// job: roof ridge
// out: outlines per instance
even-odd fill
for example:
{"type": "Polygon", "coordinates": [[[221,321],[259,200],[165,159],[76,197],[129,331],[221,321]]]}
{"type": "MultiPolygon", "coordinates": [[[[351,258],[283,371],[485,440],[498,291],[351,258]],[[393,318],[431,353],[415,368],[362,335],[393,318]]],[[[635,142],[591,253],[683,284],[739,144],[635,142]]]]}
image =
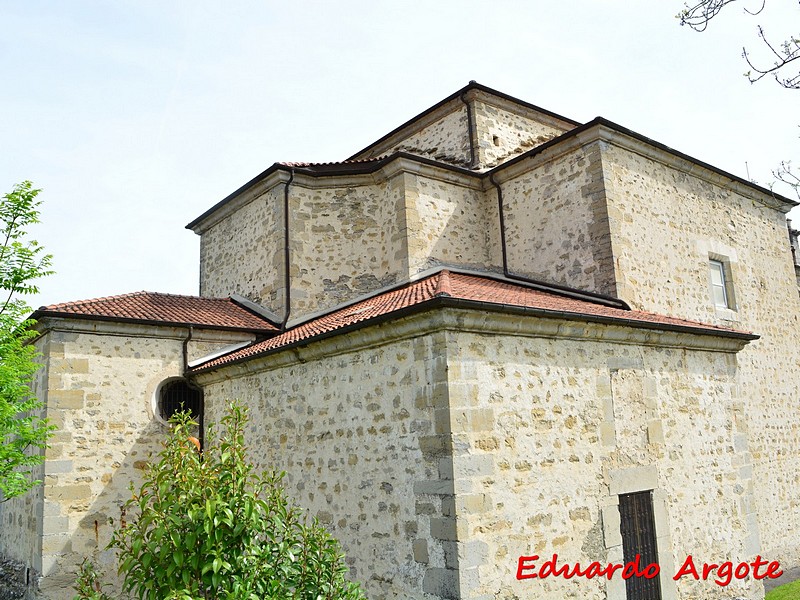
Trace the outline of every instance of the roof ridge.
{"type": "Polygon", "coordinates": [[[450,279],[450,273],[448,269],[443,269],[438,274],[437,284],[434,293],[434,297],[452,297],[452,291],[450,279]]]}
{"type": "Polygon", "coordinates": [[[349,159],[337,161],[315,161],[311,162],[303,161],[279,161],[277,164],[288,167],[303,168],[318,166],[331,166],[343,164],[354,164],[376,162],[384,159],[391,155],[389,153],[385,153],[378,156],[362,159],[349,159]]]}
{"type": "Polygon", "coordinates": [[[58,303],[40,306],[38,310],[51,310],[62,307],[73,307],[124,299],[147,296],[156,296],[189,299],[196,299],[216,301],[231,301],[231,297],[210,297],[194,295],[169,293],[165,292],[153,292],[145,290],[140,291],[78,300],[58,303]]]}
{"type": "Polygon", "coordinates": [[[529,285],[519,281],[505,281],[483,275],[452,272],[446,267],[435,273],[344,305],[333,307],[274,335],[195,366],[190,371],[197,373],[215,369],[343,333],[433,308],[444,307],[518,314],[558,319],[576,320],[629,327],[729,337],[750,341],[759,337],[750,333],[670,316],[633,310],[626,306],[613,306],[601,303],[589,297],[570,296],[529,285]]]}

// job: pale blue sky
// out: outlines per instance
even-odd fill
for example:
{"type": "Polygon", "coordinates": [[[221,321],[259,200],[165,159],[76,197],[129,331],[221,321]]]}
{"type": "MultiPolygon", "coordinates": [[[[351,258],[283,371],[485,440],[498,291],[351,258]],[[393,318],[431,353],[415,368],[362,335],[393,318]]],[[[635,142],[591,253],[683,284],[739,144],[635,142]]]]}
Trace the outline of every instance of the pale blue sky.
{"type": "Polygon", "coordinates": [[[742,43],[760,52],[754,29],[760,21],[777,38],[800,27],[800,8],[796,2],[772,2],[761,19],[748,18],[734,3],[701,35],[679,26],[674,16],[683,4],[669,0],[637,3],[619,0],[536,0],[339,1],[71,1],[0,0],[0,142],[0,189],[4,193],[21,180],[30,179],[43,189],[43,222],[33,233],[55,256],[56,275],[42,282],[42,294],[29,300],[32,306],[140,290],[197,294],[199,239],[183,226],[275,161],[339,161],[473,80],[582,122],[599,115],[738,175],[768,183],[770,170],[781,160],[799,155],[800,92],[784,91],[768,80],[752,86],[743,78],[742,43]]]}

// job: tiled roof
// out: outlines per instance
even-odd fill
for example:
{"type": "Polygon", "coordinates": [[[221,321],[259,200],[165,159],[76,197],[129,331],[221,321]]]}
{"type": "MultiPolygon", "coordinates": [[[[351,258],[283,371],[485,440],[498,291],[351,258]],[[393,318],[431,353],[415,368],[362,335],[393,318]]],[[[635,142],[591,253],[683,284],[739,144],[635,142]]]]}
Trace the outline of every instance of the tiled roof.
{"type": "Polygon", "coordinates": [[[291,168],[301,168],[305,169],[309,168],[326,167],[331,167],[366,164],[377,162],[386,159],[390,155],[380,155],[380,156],[364,159],[352,159],[341,161],[317,162],[280,162],[277,164],[291,168]]]}
{"type": "Polygon", "coordinates": [[[451,303],[483,303],[487,309],[494,305],[500,310],[504,307],[511,309],[530,309],[541,312],[543,316],[551,315],[556,317],[589,320],[615,321],[622,325],[655,329],[677,329],[702,334],[726,335],[753,339],[757,337],[741,332],[699,322],[675,318],[657,314],[611,307],[605,302],[577,298],[569,292],[545,291],[521,284],[504,281],[485,276],[471,275],[443,270],[431,276],[361,301],[306,322],[268,339],[197,366],[196,371],[208,370],[244,360],[317,337],[383,317],[389,317],[394,313],[438,299],[450,299],[451,303]]]}
{"type": "Polygon", "coordinates": [[[263,318],[244,308],[229,298],[210,298],[149,292],[143,291],[128,294],[43,306],[33,313],[32,318],[38,319],[44,317],[69,317],[116,321],[204,327],[215,329],[240,330],[265,333],[277,331],[276,327],[263,318]]]}

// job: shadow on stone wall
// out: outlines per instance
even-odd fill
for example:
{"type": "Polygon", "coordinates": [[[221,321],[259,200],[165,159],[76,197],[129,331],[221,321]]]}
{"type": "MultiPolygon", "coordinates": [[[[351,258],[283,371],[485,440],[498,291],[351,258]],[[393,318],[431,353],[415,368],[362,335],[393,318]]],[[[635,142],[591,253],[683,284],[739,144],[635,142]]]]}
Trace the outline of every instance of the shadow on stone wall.
{"type": "MultiPolygon", "coordinates": [[[[123,506],[131,496],[131,483],[137,490],[141,483],[145,467],[156,457],[166,436],[166,427],[153,420],[142,429],[121,460],[116,460],[108,454],[97,457],[96,471],[90,475],[94,483],[103,482],[103,488],[99,495],[80,498],[59,498],[59,484],[48,485],[47,498],[52,498],[60,504],[61,522],[69,526],[60,533],[54,529],[45,532],[44,540],[42,593],[50,600],[71,600],[75,593],[73,587],[81,563],[85,560],[93,562],[104,580],[115,593],[120,589],[121,579],[117,574],[116,552],[107,548],[114,531],[130,519],[124,514],[123,506]]],[[[113,452],[117,456],[121,455],[118,444],[113,452]]],[[[85,481],[87,475],[78,478],[85,481]]]]}

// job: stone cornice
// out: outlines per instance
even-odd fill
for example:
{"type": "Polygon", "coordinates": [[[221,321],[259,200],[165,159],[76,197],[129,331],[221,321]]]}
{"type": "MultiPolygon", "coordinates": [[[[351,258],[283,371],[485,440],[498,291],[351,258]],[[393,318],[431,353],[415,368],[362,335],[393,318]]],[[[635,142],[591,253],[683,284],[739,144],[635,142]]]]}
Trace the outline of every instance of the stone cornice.
{"type": "Polygon", "coordinates": [[[564,317],[535,314],[530,310],[500,307],[493,311],[477,310],[455,306],[456,302],[441,297],[406,316],[339,331],[332,335],[313,338],[235,363],[204,372],[197,372],[195,376],[199,384],[205,385],[252,375],[261,372],[379,346],[441,331],[446,331],[598,342],[690,350],[735,353],[745,347],[748,341],[746,334],[734,335],[722,332],[718,335],[707,332],[700,333],[689,330],[661,329],[654,325],[644,326],[640,323],[624,322],[609,323],[577,318],[573,315],[564,317]]]}
{"type": "Polygon", "coordinates": [[[711,184],[759,203],[770,208],[786,213],[799,203],[712,166],[624,128],[614,123],[598,117],[594,120],[494,168],[490,173],[500,184],[524,174],[534,165],[538,166],[557,159],[592,143],[605,143],[619,147],[711,184]]]}
{"type": "MultiPolygon", "coordinates": [[[[478,173],[474,173],[461,169],[450,168],[446,165],[438,165],[431,161],[403,153],[397,153],[369,172],[341,173],[313,173],[301,168],[294,169],[294,178],[291,185],[308,189],[316,189],[350,187],[359,187],[382,184],[400,174],[409,173],[430,179],[469,188],[478,191],[484,191],[487,187],[478,173]]],[[[291,168],[282,166],[274,169],[262,179],[229,199],[194,225],[191,230],[200,235],[243,207],[269,193],[276,187],[285,185],[290,179],[291,168]]]]}
{"type": "MultiPolygon", "coordinates": [[[[35,328],[39,333],[40,337],[50,332],[61,332],[81,334],[157,339],[186,340],[189,325],[182,326],[176,325],[160,325],[104,320],[83,319],[79,317],[60,318],[56,317],[43,317],[37,321],[35,328]]],[[[255,335],[245,332],[229,330],[213,329],[191,326],[193,341],[214,342],[224,342],[251,340],[255,339],[255,335]]]]}

